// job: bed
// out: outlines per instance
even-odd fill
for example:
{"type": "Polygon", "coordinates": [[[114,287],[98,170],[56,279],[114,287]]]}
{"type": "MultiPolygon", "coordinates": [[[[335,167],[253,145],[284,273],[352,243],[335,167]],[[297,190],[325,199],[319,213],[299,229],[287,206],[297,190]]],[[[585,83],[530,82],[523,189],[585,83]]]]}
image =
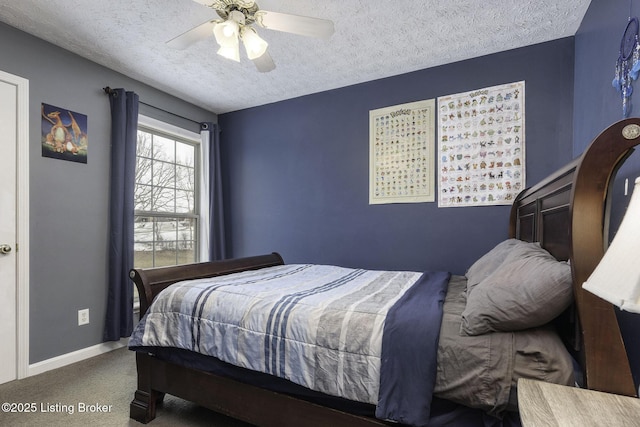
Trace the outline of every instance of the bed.
{"type": "MultiPolygon", "coordinates": [[[[508,238],[474,263],[464,278],[443,272],[373,272],[354,269],[327,270],[330,266],[287,265],[277,253],[237,259],[180,266],[132,270],[131,276],[139,291],[141,316],[145,315],[129,345],[136,353],[138,384],[130,408],[130,417],[145,424],[154,419],[165,392],[258,426],[370,426],[395,425],[464,425],[517,425],[517,379],[522,377],[571,384],[577,379],[586,388],[633,396],[636,390],[613,306],[582,290],[581,286],[604,254],[608,234],[609,189],[618,168],[640,140],[640,119],[627,119],[612,125],[598,136],[582,156],[519,195],[512,206],[508,238]],[[177,312],[187,303],[174,299],[192,293],[198,301],[215,290],[258,284],[254,277],[267,275],[267,283],[292,273],[306,275],[316,270],[332,278],[329,283],[352,281],[351,277],[369,277],[357,289],[335,294],[332,303],[319,302],[320,306],[339,306],[350,294],[377,294],[389,274],[403,277],[399,291],[385,303],[385,318],[374,316],[353,324],[382,324],[366,337],[340,341],[374,343],[373,362],[353,363],[375,373],[362,388],[380,397],[377,406],[370,397],[334,396],[331,381],[296,373],[289,367],[266,363],[267,355],[247,357],[251,350],[228,355],[228,347],[243,347],[252,339],[266,343],[272,332],[255,339],[253,329],[242,342],[225,336],[234,333],[219,329],[216,345],[205,344],[217,338],[190,326],[191,342],[184,345],[163,328],[174,320],[151,323],[161,305],[177,312]],[[393,323],[390,318],[404,319],[407,301],[417,300],[441,312],[420,322],[437,324],[434,352],[427,370],[433,378],[427,384],[397,379],[412,375],[399,371],[420,354],[413,348],[391,354],[390,333],[380,331],[392,324],[401,336],[417,323],[393,323]],[[551,285],[535,293],[526,288],[518,289],[515,295],[529,295],[530,300],[516,300],[512,289],[502,286],[517,274],[519,286],[539,287],[542,280],[530,280],[533,271],[549,271],[551,285]],[[458,367],[473,364],[477,354],[465,351],[476,344],[493,365],[484,369],[482,382],[474,383],[477,372],[458,367]],[[426,409],[419,418],[405,414],[407,402],[414,402],[417,395],[426,409]],[[216,347],[223,353],[216,358],[193,351],[196,347],[216,347]],[[412,293],[417,288],[428,290],[430,300],[412,293]],[[404,388],[408,393],[396,401],[390,400],[404,388]],[[533,306],[555,306],[541,314],[533,306]],[[508,365],[504,379],[498,371],[508,365]],[[425,277],[438,283],[422,284],[425,277]],[[486,304],[497,297],[501,304],[486,304]],[[281,369],[285,378],[273,377],[281,369]],[[498,308],[511,307],[505,315],[498,308]],[[256,368],[255,357],[263,358],[256,368]],[[161,348],[161,342],[174,349],[161,348]]],[[[319,356],[308,356],[305,350],[295,351],[279,342],[265,346],[304,363],[319,356]]],[[[217,303],[219,311],[238,306],[252,307],[261,304],[254,296],[248,300],[233,299],[234,303],[217,303]]],[[[292,297],[277,299],[265,313],[293,313],[288,305],[292,297]]],[[[243,330],[261,319],[271,327],[273,318],[262,314],[240,326],[243,330]]],[[[318,286],[309,285],[303,296],[294,299],[313,300],[318,286]]],[[[305,333],[295,329],[295,339],[283,338],[281,342],[301,341],[305,333]]],[[[269,285],[260,284],[257,291],[261,299],[269,285]]],[[[349,389],[352,383],[336,379],[342,389],[349,389]]],[[[243,321],[250,317],[247,312],[235,313],[243,321]]],[[[322,317],[315,325],[333,324],[322,317]]],[[[203,312],[190,306],[183,313],[203,312]]],[[[328,294],[338,287],[323,285],[328,294]]],[[[213,317],[207,321],[217,325],[221,322],[213,317]]],[[[233,298],[246,298],[233,291],[233,298]]],[[[328,355],[320,365],[335,357],[328,355]]],[[[356,316],[353,311],[343,316],[356,316]]]]}

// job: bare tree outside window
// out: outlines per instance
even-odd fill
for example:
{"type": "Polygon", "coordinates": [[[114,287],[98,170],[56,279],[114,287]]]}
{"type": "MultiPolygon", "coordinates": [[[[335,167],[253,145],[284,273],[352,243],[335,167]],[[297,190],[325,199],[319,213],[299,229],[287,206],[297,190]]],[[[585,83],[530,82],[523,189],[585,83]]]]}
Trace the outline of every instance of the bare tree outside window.
{"type": "Polygon", "coordinates": [[[148,129],[140,128],[138,132],[137,149],[136,182],[134,196],[135,217],[134,240],[134,267],[152,267],[182,264],[196,261],[198,244],[197,239],[198,217],[196,207],[197,194],[196,175],[198,157],[195,143],[166,136],[148,129]]]}

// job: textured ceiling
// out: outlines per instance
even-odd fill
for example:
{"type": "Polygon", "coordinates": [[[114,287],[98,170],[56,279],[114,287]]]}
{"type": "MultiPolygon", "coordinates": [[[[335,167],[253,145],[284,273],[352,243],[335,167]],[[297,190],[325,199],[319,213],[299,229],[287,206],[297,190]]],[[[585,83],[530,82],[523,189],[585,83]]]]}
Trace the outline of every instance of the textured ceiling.
{"type": "Polygon", "coordinates": [[[228,112],[363,82],[574,35],[591,0],[430,0],[426,1],[338,0],[321,1],[301,0],[258,0],[261,9],[328,19],[335,23],[335,33],[329,40],[315,39],[258,28],[259,34],[269,42],[269,52],[278,68],[268,73],[259,73],[245,55],[239,64],[216,55],[217,46],[213,37],[200,41],[182,52],[165,46],[166,41],[217,15],[214,11],[192,0],[0,0],[0,20],[10,25],[140,81],[216,113],[228,112]]]}

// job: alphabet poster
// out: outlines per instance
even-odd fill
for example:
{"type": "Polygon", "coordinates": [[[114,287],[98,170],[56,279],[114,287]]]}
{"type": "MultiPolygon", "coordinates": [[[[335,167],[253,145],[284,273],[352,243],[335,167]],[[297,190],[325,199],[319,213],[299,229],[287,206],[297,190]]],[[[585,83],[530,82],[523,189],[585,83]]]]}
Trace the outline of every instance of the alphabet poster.
{"type": "Polygon", "coordinates": [[[369,204],[432,202],[435,201],[434,165],[435,115],[435,100],[432,99],[383,108],[370,111],[370,187],[369,204]]]}
{"type": "Polygon", "coordinates": [[[438,98],[439,124],[438,147],[439,169],[439,184],[438,207],[482,206],[487,205],[510,205],[525,185],[525,82],[521,81],[438,98]]]}

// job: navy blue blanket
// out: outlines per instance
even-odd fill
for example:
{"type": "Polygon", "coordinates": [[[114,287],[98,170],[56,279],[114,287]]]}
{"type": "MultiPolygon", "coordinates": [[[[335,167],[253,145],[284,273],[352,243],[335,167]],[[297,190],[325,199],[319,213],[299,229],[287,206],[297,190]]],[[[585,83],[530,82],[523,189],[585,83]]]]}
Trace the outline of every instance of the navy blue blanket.
{"type": "Polygon", "coordinates": [[[428,424],[433,391],[436,379],[437,352],[443,305],[447,290],[450,274],[445,272],[426,272],[421,279],[398,300],[388,313],[383,332],[379,399],[376,411],[376,417],[395,421],[412,426],[421,427],[428,424]]]}

